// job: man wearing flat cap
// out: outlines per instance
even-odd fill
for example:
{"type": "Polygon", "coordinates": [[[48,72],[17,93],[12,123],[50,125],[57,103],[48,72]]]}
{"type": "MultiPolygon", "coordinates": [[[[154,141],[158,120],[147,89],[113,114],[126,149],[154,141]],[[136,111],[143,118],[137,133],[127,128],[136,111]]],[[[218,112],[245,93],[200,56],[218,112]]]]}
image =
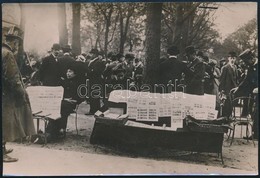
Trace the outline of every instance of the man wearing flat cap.
{"type": "Polygon", "coordinates": [[[222,67],[221,72],[219,88],[219,91],[225,95],[226,97],[225,103],[224,104],[223,111],[222,115],[225,116],[229,117],[231,115],[232,111],[232,109],[230,101],[230,90],[236,87],[237,87],[238,81],[238,74],[237,69],[235,64],[236,58],[237,56],[235,52],[232,51],[228,53],[228,63],[222,67]]]}
{"type": "Polygon", "coordinates": [[[11,142],[23,138],[27,136],[31,136],[35,134],[35,130],[34,126],[32,113],[28,95],[25,89],[21,74],[14,56],[14,52],[18,49],[19,43],[23,40],[19,35],[20,29],[13,25],[5,36],[5,41],[2,45],[2,146],[3,162],[14,162],[18,160],[18,159],[10,157],[9,154],[14,150],[6,148],[6,142],[11,142]]]}
{"type": "Polygon", "coordinates": [[[193,46],[189,46],[185,48],[185,52],[188,60],[187,68],[188,66],[188,71],[185,78],[187,84],[186,91],[186,92],[190,94],[203,95],[204,93],[204,82],[205,70],[205,66],[201,58],[197,57],[195,48],[193,46]]]}
{"type": "Polygon", "coordinates": [[[171,85],[174,88],[171,88],[177,91],[183,91],[183,88],[177,86],[181,83],[180,82],[182,75],[182,73],[185,73],[187,69],[184,63],[179,60],[178,58],[179,52],[179,48],[178,50],[177,46],[170,46],[167,50],[168,57],[164,61],[160,63],[159,68],[159,80],[160,84],[164,86],[164,89],[167,91],[164,91],[158,88],[162,93],[165,92],[170,92],[168,93],[172,92],[168,90],[169,88],[170,83],[171,85]]]}
{"type": "Polygon", "coordinates": [[[43,86],[60,86],[61,78],[61,73],[59,67],[58,61],[58,57],[60,53],[61,47],[59,44],[55,43],[52,47],[51,50],[51,54],[42,59],[42,63],[39,70],[39,76],[43,86]]]}
{"type": "MultiPolygon", "coordinates": [[[[239,56],[244,62],[248,67],[248,70],[246,75],[244,79],[239,85],[235,91],[234,93],[236,97],[244,96],[248,96],[251,94],[253,97],[253,90],[257,88],[258,86],[258,63],[257,59],[254,55],[252,51],[248,49],[244,50],[239,56]]],[[[252,115],[253,119],[254,119],[253,130],[254,133],[253,138],[258,138],[258,128],[257,130],[258,122],[257,114],[258,108],[258,102],[256,102],[256,107],[257,111],[252,115]]],[[[248,105],[244,105],[242,113],[242,115],[247,115],[250,108],[251,110],[252,108],[252,104],[254,103],[249,103],[251,104],[248,109],[248,105]]],[[[258,94],[254,95],[257,97],[258,94]]],[[[258,101],[257,98],[256,101],[258,101]]]]}

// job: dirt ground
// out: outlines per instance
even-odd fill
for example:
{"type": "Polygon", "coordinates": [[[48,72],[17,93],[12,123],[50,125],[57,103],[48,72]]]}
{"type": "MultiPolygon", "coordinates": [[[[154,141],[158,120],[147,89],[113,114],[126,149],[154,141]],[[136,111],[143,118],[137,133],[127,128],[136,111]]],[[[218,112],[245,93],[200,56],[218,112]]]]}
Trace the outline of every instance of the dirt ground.
{"type": "MultiPolygon", "coordinates": [[[[147,158],[157,160],[163,160],[179,162],[183,163],[192,164],[214,166],[217,168],[231,168],[241,170],[249,171],[253,173],[258,174],[258,141],[255,141],[255,147],[252,142],[253,141],[248,142],[240,137],[240,130],[237,131],[238,135],[236,137],[232,146],[228,146],[230,142],[227,139],[227,135],[225,135],[223,146],[223,152],[224,164],[225,165],[221,164],[221,160],[216,154],[210,153],[195,153],[180,151],[160,149],[154,150],[153,152],[149,152],[141,151],[137,153],[131,153],[105,146],[95,145],[90,144],[89,141],[95,120],[93,116],[85,116],[84,113],[87,113],[89,108],[87,104],[83,103],[79,106],[78,114],[78,130],[79,132],[77,136],[75,125],[75,115],[73,114],[69,117],[68,122],[67,137],[63,140],[56,143],[48,143],[44,148],[51,149],[73,151],[87,153],[101,154],[118,156],[122,157],[143,158],[147,158]]],[[[37,144],[33,144],[23,143],[23,145],[31,147],[43,147],[42,145],[37,144]]]]}

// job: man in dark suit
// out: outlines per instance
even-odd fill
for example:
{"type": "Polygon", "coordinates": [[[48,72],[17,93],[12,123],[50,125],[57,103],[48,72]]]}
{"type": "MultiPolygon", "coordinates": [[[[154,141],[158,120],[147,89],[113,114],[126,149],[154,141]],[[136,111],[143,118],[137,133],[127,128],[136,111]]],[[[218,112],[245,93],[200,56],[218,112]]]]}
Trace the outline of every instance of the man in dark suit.
{"type": "Polygon", "coordinates": [[[190,94],[203,95],[204,93],[204,82],[205,70],[205,66],[203,62],[203,59],[197,56],[195,48],[193,46],[189,46],[187,47],[186,47],[185,51],[188,61],[187,68],[188,66],[188,71],[186,74],[185,79],[187,84],[186,91],[186,92],[190,94]]]}
{"type": "Polygon", "coordinates": [[[164,92],[163,90],[165,90],[165,92],[170,92],[169,93],[173,90],[176,91],[183,91],[183,88],[179,86],[182,75],[182,73],[186,73],[187,69],[186,65],[178,59],[179,50],[176,46],[172,46],[167,49],[168,58],[161,62],[159,66],[159,74],[160,74],[159,78],[160,84],[163,84],[159,88],[164,89],[159,91],[164,92]]]}
{"type": "Polygon", "coordinates": [[[90,106],[90,110],[88,114],[88,115],[92,115],[98,110],[101,108],[101,100],[104,95],[104,89],[103,71],[104,71],[106,66],[104,61],[99,57],[99,51],[96,49],[92,49],[90,53],[90,54],[94,56],[92,58],[88,64],[88,76],[90,87],[90,94],[89,98],[90,106]]]}
{"type": "MultiPolygon", "coordinates": [[[[246,75],[244,79],[239,85],[235,91],[234,93],[236,97],[243,96],[249,96],[249,95],[253,96],[255,95],[257,99],[257,95],[259,94],[253,94],[253,90],[258,87],[258,62],[251,50],[247,49],[248,50],[243,51],[239,56],[245,63],[248,67],[248,70],[246,75]]],[[[253,138],[258,138],[258,119],[257,115],[258,109],[258,101],[256,98],[256,104],[255,111],[252,115],[252,117],[254,121],[253,126],[253,130],[254,134],[253,138]]],[[[250,105],[248,109],[248,105],[244,105],[242,115],[247,115],[250,108],[251,110],[252,108],[253,103],[250,103],[250,105]]]]}
{"type": "Polygon", "coordinates": [[[228,57],[228,63],[224,66],[222,67],[221,72],[219,88],[219,91],[226,95],[226,99],[224,104],[223,113],[222,115],[225,116],[229,117],[232,111],[232,107],[230,101],[230,90],[236,87],[237,87],[237,69],[235,65],[236,55],[236,53],[232,51],[233,52],[229,52],[228,57]]]}
{"type": "Polygon", "coordinates": [[[39,70],[39,76],[40,80],[44,86],[59,86],[60,84],[61,77],[59,68],[58,59],[57,60],[61,48],[59,44],[53,44],[51,52],[51,54],[44,58],[43,57],[42,63],[39,70]]]}

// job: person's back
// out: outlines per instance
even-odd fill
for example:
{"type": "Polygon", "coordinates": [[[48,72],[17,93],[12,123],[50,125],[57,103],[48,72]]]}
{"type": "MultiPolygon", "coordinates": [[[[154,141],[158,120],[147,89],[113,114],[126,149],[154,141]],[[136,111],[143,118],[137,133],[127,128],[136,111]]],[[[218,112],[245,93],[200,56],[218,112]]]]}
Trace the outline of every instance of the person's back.
{"type": "Polygon", "coordinates": [[[182,74],[185,68],[185,64],[180,61],[176,58],[172,58],[174,57],[170,58],[169,58],[162,62],[159,67],[160,69],[160,82],[167,85],[170,80],[175,81],[175,79],[178,84],[179,82],[182,74]]]}
{"type": "Polygon", "coordinates": [[[172,91],[168,91],[168,85],[170,82],[173,88],[172,89],[172,90],[175,89],[178,91],[182,91],[182,88],[178,87],[179,83],[180,85],[180,80],[183,72],[185,72],[185,68],[186,66],[180,60],[179,62],[177,55],[178,57],[179,52],[178,48],[176,46],[172,46],[167,49],[168,56],[169,57],[159,64],[159,83],[164,85],[163,86],[165,87],[166,91],[170,92],[172,91]]]}

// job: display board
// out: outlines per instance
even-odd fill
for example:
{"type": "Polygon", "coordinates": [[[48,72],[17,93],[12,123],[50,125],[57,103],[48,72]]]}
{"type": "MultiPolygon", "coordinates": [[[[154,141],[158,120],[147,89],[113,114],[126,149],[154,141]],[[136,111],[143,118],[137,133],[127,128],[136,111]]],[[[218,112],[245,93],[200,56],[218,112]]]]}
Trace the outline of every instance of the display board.
{"type": "Polygon", "coordinates": [[[127,103],[127,113],[129,119],[134,119],[137,121],[148,121],[152,122],[157,121],[159,117],[171,117],[171,127],[174,127],[174,131],[178,128],[182,127],[182,120],[188,115],[189,115],[199,120],[213,120],[217,118],[218,111],[215,110],[216,102],[216,96],[207,94],[203,95],[193,95],[181,92],[164,93],[164,94],[157,93],[141,92],[126,90],[115,90],[110,93],[109,101],[119,103],[127,103]]]}
{"type": "Polygon", "coordinates": [[[61,103],[63,95],[64,90],[63,89],[61,86],[56,87],[38,86],[28,86],[26,90],[29,96],[29,98],[32,110],[32,113],[35,113],[42,112],[38,114],[44,116],[48,115],[47,116],[52,119],[57,119],[60,117],[60,113],[61,103]]]}

